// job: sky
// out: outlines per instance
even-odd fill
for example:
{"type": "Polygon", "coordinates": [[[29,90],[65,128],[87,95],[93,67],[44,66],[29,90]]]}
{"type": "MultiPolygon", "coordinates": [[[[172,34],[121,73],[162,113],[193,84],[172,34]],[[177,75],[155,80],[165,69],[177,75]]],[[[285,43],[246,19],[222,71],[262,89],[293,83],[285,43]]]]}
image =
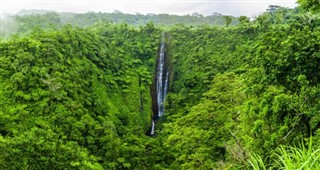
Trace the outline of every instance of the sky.
{"type": "Polygon", "coordinates": [[[296,0],[0,0],[0,9],[1,14],[14,14],[23,9],[36,9],[53,10],[59,12],[68,12],[85,13],[89,11],[102,12],[112,12],[116,10],[126,13],[132,14],[137,13],[145,14],[150,13],[158,14],[161,13],[165,13],[181,15],[192,14],[196,12],[205,15],[210,15],[216,12],[226,15],[240,16],[243,15],[250,17],[256,16],[264,12],[269,5],[278,5],[292,8],[297,6],[296,0]]]}

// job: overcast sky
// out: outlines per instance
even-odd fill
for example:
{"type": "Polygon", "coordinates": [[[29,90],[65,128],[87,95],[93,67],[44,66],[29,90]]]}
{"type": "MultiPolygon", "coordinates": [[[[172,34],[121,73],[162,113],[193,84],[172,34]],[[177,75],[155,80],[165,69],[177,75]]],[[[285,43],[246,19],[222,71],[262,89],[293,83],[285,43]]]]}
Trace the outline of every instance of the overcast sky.
{"type": "Polygon", "coordinates": [[[232,15],[236,16],[245,15],[250,17],[255,16],[265,11],[266,8],[270,5],[278,5],[286,7],[297,7],[296,0],[0,0],[1,13],[8,13],[13,14],[23,9],[39,9],[52,10],[60,12],[71,12],[84,13],[89,11],[104,12],[113,12],[114,10],[118,10],[124,13],[129,13],[133,14],[137,12],[142,14],[151,13],[157,14],[161,13],[178,14],[178,15],[191,14],[195,12],[205,15],[210,15],[215,12],[221,13],[227,15],[232,15]]]}

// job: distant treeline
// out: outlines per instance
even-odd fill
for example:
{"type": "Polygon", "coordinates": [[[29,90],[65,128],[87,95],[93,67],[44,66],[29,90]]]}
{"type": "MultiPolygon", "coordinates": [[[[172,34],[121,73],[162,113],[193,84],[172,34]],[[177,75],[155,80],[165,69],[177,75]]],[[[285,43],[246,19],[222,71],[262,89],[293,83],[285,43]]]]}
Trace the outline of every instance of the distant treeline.
{"type": "MultiPolygon", "coordinates": [[[[184,25],[189,26],[209,25],[212,26],[224,26],[226,23],[226,16],[218,13],[215,13],[209,16],[204,16],[198,13],[195,13],[191,15],[184,15],[184,16],[164,14],[146,14],[146,15],[137,13],[135,14],[126,14],[119,11],[115,11],[112,13],[100,13],[91,12],[78,14],[76,13],[58,13],[54,11],[34,10],[23,10],[14,15],[5,17],[1,24],[3,28],[2,33],[2,37],[6,37],[13,34],[25,34],[30,32],[31,28],[39,28],[43,29],[54,28],[60,28],[66,24],[70,24],[74,26],[83,27],[87,27],[92,25],[96,23],[111,23],[115,24],[120,23],[124,23],[135,26],[139,27],[147,24],[152,22],[154,25],[163,26],[184,25]]],[[[228,25],[236,25],[239,23],[238,18],[231,16],[227,16],[228,20],[232,19],[228,25]]]]}

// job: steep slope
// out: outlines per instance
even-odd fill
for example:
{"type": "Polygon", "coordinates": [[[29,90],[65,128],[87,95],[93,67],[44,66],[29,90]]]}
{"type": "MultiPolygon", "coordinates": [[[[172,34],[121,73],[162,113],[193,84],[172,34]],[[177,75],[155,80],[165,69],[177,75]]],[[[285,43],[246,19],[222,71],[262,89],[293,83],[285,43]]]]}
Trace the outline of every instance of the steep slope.
{"type": "MultiPolygon", "coordinates": [[[[140,136],[144,136],[146,129],[149,128],[151,117],[151,98],[149,91],[159,40],[160,33],[151,25],[143,27],[139,30],[123,25],[114,26],[108,25],[102,25],[84,30],[68,26],[60,30],[48,32],[34,32],[30,37],[14,39],[1,43],[0,62],[1,73],[0,78],[0,116],[1,152],[0,157],[1,169],[18,169],[22,168],[41,169],[60,169],[64,168],[71,169],[102,169],[102,167],[109,169],[133,166],[135,160],[131,160],[129,155],[130,149],[139,149],[144,152],[144,146],[134,142],[140,136]]],[[[134,167],[142,167],[145,165],[137,164],[134,167]]]]}

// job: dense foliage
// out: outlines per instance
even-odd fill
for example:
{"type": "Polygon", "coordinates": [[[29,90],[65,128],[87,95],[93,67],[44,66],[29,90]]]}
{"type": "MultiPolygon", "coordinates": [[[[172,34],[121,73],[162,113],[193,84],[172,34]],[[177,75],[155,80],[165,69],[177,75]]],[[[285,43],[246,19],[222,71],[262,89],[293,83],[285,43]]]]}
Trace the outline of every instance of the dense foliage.
{"type": "MultiPolygon", "coordinates": [[[[1,152],[0,157],[1,169],[56,169],[65,168],[70,169],[78,167],[87,169],[91,167],[98,169],[105,167],[111,168],[131,166],[123,153],[140,154],[135,151],[140,151],[144,155],[144,149],[140,143],[150,122],[151,112],[151,100],[149,96],[149,90],[160,32],[151,25],[136,30],[124,25],[115,26],[107,25],[97,27],[84,30],[68,26],[60,30],[48,32],[34,32],[27,38],[17,38],[1,43],[1,52],[0,63],[1,67],[0,114],[1,152]],[[133,147],[128,149],[127,143],[136,143],[133,147]]],[[[132,159],[131,163],[139,161],[132,159]]]]}
{"type": "Polygon", "coordinates": [[[17,27],[32,34],[14,37],[0,42],[0,169],[228,169],[299,168],[304,167],[317,169],[320,138],[319,132],[320,124],[320,82],[319,78],[320,48],[320,21],[316,13],[307,13],[299,9],[288,9],[274,6],[265,13],[258,17],[252,23],[246,16],[239,17],[239,24],[235,26],[229,25],[229,17],[225,17],[224,27],[204,25],[198,26],[178,25],[162,28],[151,23],[138,27],[125,24],[111,24],[107,22],[100,22],[86,28],[75,27],[70,25],[62,26],[54,13],[42,15],[29,15],[29,20],[21,16],[21,23],[31,24],[17,27]],[[151,91],[162,31],[168,32],[168,51],[173,63],[172,80],[165,105],[165,115],[157,123],[155,136],[151,137],[146,134],[150,128],[152,113],[151,107],[152,103],[151,91]],[[52,18],[51,24],[44,23],[40,26],[32,23],[32,17],[52,18]]]}
{"type": "Polygon", "coordinates": [[[119,11],[116,11],[112,13],[100,13],[90,12],[82,14],[70,13],[58,13],[53,11],[37,10],[22,10],[16,14],[18,15],[4,15],[3,19],[0,23],[2,26],[1,37],[7,37],[13,34],[25,35],[31,32],[33,27],[35,29],[39,28],[43,29],[60,28],[65,25],[69,24],[75,26],[81,27],[82,28],[90,26],[97,23],[109,23],[118,24],[124,23],[132,25],[137,27],[145,25],[151,22],[159,27],[171,26],[181,24],[190,26],[207,25],[222,26],[226,24],[231,25],[236,25],[238,22],[238,18],[231,16],[225,16],[219,13],[215,13],[209,16],[204,16],[198,13],[195,13],[191,15],[183,15],[183,16],[164,14],[148,14],[144,15],[138,13],[134,15],[130,14],[126,14],[119,11]]]}

